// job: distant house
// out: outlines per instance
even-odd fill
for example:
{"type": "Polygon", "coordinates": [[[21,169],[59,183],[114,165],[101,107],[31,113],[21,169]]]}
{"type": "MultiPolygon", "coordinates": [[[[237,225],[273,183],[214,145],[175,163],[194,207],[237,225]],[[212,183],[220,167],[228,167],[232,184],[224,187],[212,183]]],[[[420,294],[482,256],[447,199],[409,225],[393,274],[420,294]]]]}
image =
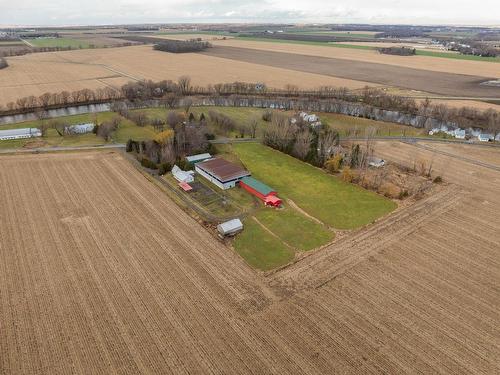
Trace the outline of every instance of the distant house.
{"type": "Polygon", "coordinates": [[[78,124],[66,126],[64,129],[64,133],[67,134],[80,134],[91,133],[94,129],[96,124],[92,123],[81,123],[83,124],[78,124]]]}
{"type": "Polygon", "coordinates": [[[184,171],[180,169],[177,165],[174,165],[171,172],[174,178],[181,183],[190,183],[194,181],[194,172],[192,171],[184,171]]]}
{"type": "Polygon", "coordinates": [[[239,183],[240,187],[241,187],[264,202],[264,204],[269,206],[278,207],[282,205],[282,200],[277,197],[277,192],[273,189],[260,181],[252,177],[243,177],[239,183]]]}
{"type": "Polygon", "coordinates": [[[220,235],[225,236],[233,236],[243,230],[243,225],[240,219],[236,218],[220,224],[216,227],[220,235]]]}
{"type": "Polygon", "coordinates": [[[250,176],[251,173],[238,165],[221,158],[213,158],[195,164],[195,168],[196,172],[220,188],[224,190],[234,187],[241,179],[247,176],[250,176]]]}
{"type": "Polygon", "coordinates": [[[385,160],[380,158],[372,157],[368,160],[368,165],[374,167],[379,168],[385,165],[385,160]]]}
{"type": "Polygon", "coordinates": [[[482,142],[489,142],[489,141],[494,139],[494,137],[490,134],[486,134],[482,133],[478,135],[478,140],[482,142]]]}
{"type": "Polygon", "coordinates": [[[454,133],[454,137],[457,139],[465,139],[466,135],[466,131],[462,129],[456,129],[454,133]]]}
{"type": "Polygon", "coordinates": [[[42,135],[41,131],[37,128],[23,128],[19,129],[0,130],[0,140],[6,140],[23,139],[37,137],[41,137],[42,135]]]}

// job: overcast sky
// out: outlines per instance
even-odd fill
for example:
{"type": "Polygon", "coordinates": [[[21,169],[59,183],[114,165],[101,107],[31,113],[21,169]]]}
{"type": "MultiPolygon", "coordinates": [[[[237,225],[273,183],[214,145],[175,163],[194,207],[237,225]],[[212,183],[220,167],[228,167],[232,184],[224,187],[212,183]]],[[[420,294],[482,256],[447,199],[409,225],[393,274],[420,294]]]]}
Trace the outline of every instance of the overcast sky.
{"type": "Polygon", "coordinates": [[[485,25],[500,26],[500,0],[349,0],[341,2],[329,0],[151,0],[0,0],[0,25],[86,25],[135,23],[212,22],[244,22],[347,23],[454,24],[485,25]]]}

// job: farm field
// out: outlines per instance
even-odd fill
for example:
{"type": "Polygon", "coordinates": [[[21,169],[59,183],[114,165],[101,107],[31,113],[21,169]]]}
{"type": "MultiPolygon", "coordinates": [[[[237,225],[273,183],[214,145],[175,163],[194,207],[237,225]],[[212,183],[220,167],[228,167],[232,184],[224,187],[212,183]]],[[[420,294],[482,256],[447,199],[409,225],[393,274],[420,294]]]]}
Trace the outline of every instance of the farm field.
{"type": "Polygon", "coordinates": [[[36,47],[69,47],[77,49],[80,48],[89,48],[89,44],[86,42],[81,40],[69,38],[35,38],[33,39],[25,39],[25,42],[29,45],[36,47]]]}
{"type": "MultiPolygon", "coordinates": [[[[110,373],[253,373],[310,374],[339,372],[352,373],[399,373],[490,374],[499,372],[500,343],[497,287],[500,282],[498,268],[500,219],[498,185],[490,183],[500,179],[500,172],[423,149],[420,156],[446,167],[445,182],[435,193],[283,269],[265,276],[254,273],[237,255],[217,241],[126,162],[120,154],[103,152],[13,156],[1,157],[0,246],[0,321],[4,322],[0,335],[0,371],[5,374],[110,373]]],[[[391,160],[411,163],[414,146],[393,142],[378,143],[376,151],[391,160]]],[[[480,161],[486,150],[473,147],[470,156],[480,161]]]]}
{"type": "Polygon", "coordinates": [[[270,42],[266,41],[245,40],[242,38],[213,41],[213,44],[217,46],[226,46],[280,52],[292,53],[302,55],[327,57],[331,58],[384,64],[416,69],[447,73],[471,75],[478,75],[484,77],[500,77],[500,65],[494,63],[477,61],[463,60],[453,60],[453,63],[446,59],[435,58],[430,56],[393,56],[380,54],[379,52],[369,49],[335,48],[330,48],[324,45],[310,45],[289,43],[289,41],[270,42]]]}
{"type": "Polygon", "coordinates": [[[255,82],[265,81],[269,87],[283,87],[287,84],[293,84],[299,87],[312,89],[323,85],[342,86],[359,89],[367,85],[376,86],[367,82],[321,75],[247,63],[197,54],[195,59],[191,54],[173,54],[151,50],[151,45],[118,48],[90,49],[45,53],[40,53],[8,58],[9,67],[0,71],[0,104],[6,104],[22,96],[40,95],[46,92],[59,92],[65,90],[71,91],[86,88],[94,89],[107,87],[118,88],[124,83],[143,79],[162,80],[168,79],[176,80],[183,75],[189,75],[192,79],[193,84],[202,85],[236,81],[255,82]]]}
{"type": "MultiPolygon", "coordinates": [[[[485,79],[477,75],[463,75],[419,69],[362,61],[349,60],[326,57],[301,55],[292,53],[260,50],[237,47],[224,47],[220,46],[205,50],[201,54],[222,58],[269,66],[282,67],[292,70],[351,79],[355,78],[365,81],[370,81],[383,86],[394,86],[444,95],[455,96],[461,96],[465,93],[472,97],[485,97],[500,98],[499,88],[478,84],[485,79]]],[[[500,63],[497,70],[500,75],[500,63]]]]}

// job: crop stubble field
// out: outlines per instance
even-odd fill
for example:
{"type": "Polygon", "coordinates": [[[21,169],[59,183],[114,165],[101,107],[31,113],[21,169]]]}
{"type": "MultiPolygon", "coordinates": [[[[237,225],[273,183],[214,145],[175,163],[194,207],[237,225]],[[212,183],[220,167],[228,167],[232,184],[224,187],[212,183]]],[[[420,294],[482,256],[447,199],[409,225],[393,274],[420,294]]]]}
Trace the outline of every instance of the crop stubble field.
{"type": "Polygon", "coordinates": [[[182,75],[190,75],[193,83],[199,85],[238,81],[253,82],[264,82],[271,87],[283,87],[290,83],[306,90],[327,85],[358,89],[368,86],[395,86],[450,96],[498,97],[498,88],[479,86],[479,82],[487,79],[500,78],[500,64],[496,63],[448,59],[423,56],[413,56],[409,57],[382,55],[375,51],[338,48],[334,47],[251,41],[232,38],[212,41],[215,47],[203,54],[172,54],[153,50],[150,45],[116,48],[81,50],[34,54],[8,58],[9,68],[0,71],[0,103],[5,104],[22,96],[87,88],[109,87],[118,88],[127,81],[146,79],[159,80],[170,79],[175,80],[182,75]]]}
{"type": "MultiPolygon", "coordinates": [[[[500,246],[499,194],[500,171],[457,158],[395,142],[378,143],[377,153],[390,160],[411,164],[413,158],[434,160],[435,171],[448,180],[430,196],[348,236],[286,268],[265,276],[254,272],[233,252],[219,243],[138,172],[118,153],[85,153],[9,156],[1,157],[0,178],[0,268],[0,373],[12,374],[101,373],[411,373],[495,374],[499,372],[500,340],[499,258],[500,246]]],[[[479,161],[486,153],[488,165],[500,165],[499,151],[474,148],[467,158],[479,161]]],[[[446,153],[461,153],[448,145],[446,153]]]]}

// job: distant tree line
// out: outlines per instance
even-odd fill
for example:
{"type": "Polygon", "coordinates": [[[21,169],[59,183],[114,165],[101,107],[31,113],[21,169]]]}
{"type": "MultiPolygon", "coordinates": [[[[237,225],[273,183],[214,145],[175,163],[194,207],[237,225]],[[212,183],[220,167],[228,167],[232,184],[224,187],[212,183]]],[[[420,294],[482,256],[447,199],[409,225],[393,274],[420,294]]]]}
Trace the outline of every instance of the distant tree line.
{"type": "Polygon", "coordinates": [[[0,58],[0,69],[4,69],[4,68],[8,67],[8,63],[5,58],[1,57],[0,58]]]}
{"type": "Polygon", "coordinates": [[[211,47],[211,44],[208,42],[195,39],[189,40],[165,40],[161,42],[155,44],[153,48],[156,50],[167,52],[175,53],[179,53],[198,52],[211,47]]]}
{"type": "MultiPolygon", "coordinates": [[[[238,98],[248,103],[261,99],[267,99],[281,102],[283,108],[293,108],[299,106],[306,109],[315,103],[324,103],[328,101],[329,111],[335,111],[335,107],[339,107],[351,103],[352,107],[361,108],[364,113],[370,114],[376,109],[395,111],[404,114],[455,123],[464,128],[475,127],[490,129],[497,127],[500,120],[500,113],[492,109],[482,111],[474,108],[466,107],[459,108],[451,107],[441,104],[434,104],[429,99],[418,102],[414,99],[390,94],[379,89],[367,88],[360,91],[351,91],[345,88],[323,86],[313,90],[304,91],[293,85],[288,85],[282,89],[270,89],[261,84],[239,82],[210,85],[204,87],[194,86],[188,76],[182,76],[176,82],[168,80],[158,82],[148,81],[131,82],[123,86],[118,90],[107,87],[94,90],[86,89],[71,92],[65,91],[58,93],[45,93],[37,97],[33,96],[23,97],[0,107],[0,112],[5,112],[9,114],[81,104],[88,104],[108,101],[125,100],[132,103],[137,107],[151,105],[149,101],[155,101],[155,105],[160,105],[172,108],[178,107],[180,103],[192,105],[194,101],[185,99],[191,96],[195,96],[212,98],[216,101],[220,98],[238,98]]],[[[360,116],[354,112],[350,115],[360,116]]]]}
{"type": "Polygon", "coordinates": [[[378,48],[378,51],[383,54],[395,55],[404,56],[409,56],[416,55],[416,49],[414,48],[403,47],[405,46],[401,47],[386,47],[378,48]]]}

